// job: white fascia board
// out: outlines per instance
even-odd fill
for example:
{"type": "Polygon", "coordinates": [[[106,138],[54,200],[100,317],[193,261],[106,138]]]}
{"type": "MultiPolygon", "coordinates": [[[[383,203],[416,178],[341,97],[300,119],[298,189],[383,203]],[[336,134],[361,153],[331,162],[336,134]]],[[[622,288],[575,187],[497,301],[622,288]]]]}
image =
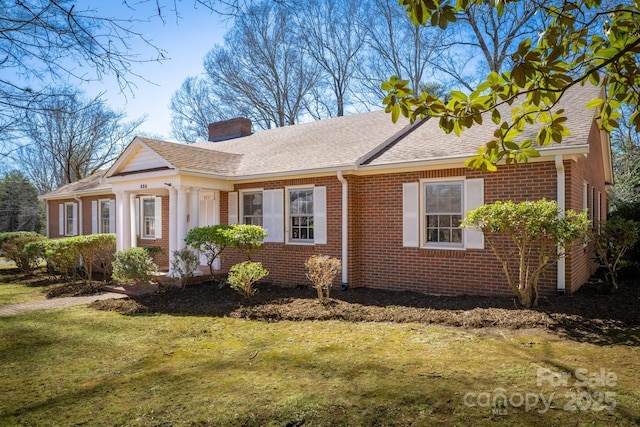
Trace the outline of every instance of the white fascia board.
{"type": "Polygon", "coordinates": [[[172,177],[179,174],[179,171],[176,169],[164,169],[166,170],[152,171],[150,172],[132,173],[124,175],[114,176],[105,178],[106,183],[114,183],[130,181],[134,181],[164,177],[172,177]]]}

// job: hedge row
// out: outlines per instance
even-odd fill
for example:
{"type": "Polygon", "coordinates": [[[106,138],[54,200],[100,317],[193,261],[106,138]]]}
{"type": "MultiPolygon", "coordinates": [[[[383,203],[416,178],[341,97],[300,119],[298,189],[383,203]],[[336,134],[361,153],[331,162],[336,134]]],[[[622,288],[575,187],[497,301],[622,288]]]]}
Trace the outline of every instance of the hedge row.
{"type": "Polygon", "coordinates": [[[68,279],[73,280],[79,277],[87,283],[92,283],[93,270],[97,267],[109,273],[116,248],[116,239],[115,234],[93,234],[57,239],[35,241],[27,244],[25,249],[36,256],[47,261],[47,266],[50,271],[62,274],[68,279]],[[84,272],[84,276],[78,276],[81,264],[84,272]]]}

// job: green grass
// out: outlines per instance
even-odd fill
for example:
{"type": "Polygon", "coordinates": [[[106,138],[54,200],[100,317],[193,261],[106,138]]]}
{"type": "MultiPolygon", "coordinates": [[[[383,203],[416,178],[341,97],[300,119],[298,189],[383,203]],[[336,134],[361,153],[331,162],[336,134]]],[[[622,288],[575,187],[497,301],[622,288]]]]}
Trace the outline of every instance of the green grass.
{"type": "Polygon", "coordinates": [[[41,287],[31,287],[21,284],[1,283],[1,277],[0,280],[0,305],[18,304],[23,303],[41,301],[46,299],[41,287]]]}
{"type": "Polygon", "coordinates": [[[292,420],[305,419],[305,426],[346,425],[632,425],[640,420],[640,356],[638,347],[618,346],[605,347],[568,341],[541,332],[479,331],[411,324],[324,322],[292,322],[270,323],[235,319],[160,315],[154,316],[126,316],[79,307],[62,310],[37,312],[0,319],[0,425],[102,425],[106,426],[189,425],[283,425],[292,420]],[[576,390],[574,378],[566,386],[536,385],[536,371],[541,366],[557,372],[573,372],[580,367],[594,373],[603,368],[618,375],[616,384],[576,390]],[[477,403],[479,393],[495,395],[498,388],[511,397],[519,393],[554,394],[550,411],[543,413],[519,407],[497,408],[465,405],[464,398],[470,392],[467,402],[477,403]],[[615,392],[615,410],[564,411],[571,393],[615,392]]]}

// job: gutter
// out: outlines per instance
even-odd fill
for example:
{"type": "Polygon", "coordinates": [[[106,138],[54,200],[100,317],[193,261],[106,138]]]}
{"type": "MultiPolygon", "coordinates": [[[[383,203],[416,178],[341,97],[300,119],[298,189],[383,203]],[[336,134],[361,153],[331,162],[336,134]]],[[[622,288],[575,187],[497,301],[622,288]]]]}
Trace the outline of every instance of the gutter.
{"type": "Polygon", "coordinates": [[[348,182],[344,177],[341,170],[337,170],[337,179],[341,182],[342,186],[342,252],[341,256],[342,260],[342,291],[348,289],[348,182]]]}
{"type": "MultiPolygon", "coordinates": [[[[558,217],[564,217],[565,211],[565,172],[562,155],[555,155],[555,163],[557,174],[557,202],[559,209],[558,217]]],[[[557,290],[559,294],[564,295],[566,292],[566,259],[564,255],[564,249],[558,246],[557,252],[560,257],[557,263],[557,290]]]]}

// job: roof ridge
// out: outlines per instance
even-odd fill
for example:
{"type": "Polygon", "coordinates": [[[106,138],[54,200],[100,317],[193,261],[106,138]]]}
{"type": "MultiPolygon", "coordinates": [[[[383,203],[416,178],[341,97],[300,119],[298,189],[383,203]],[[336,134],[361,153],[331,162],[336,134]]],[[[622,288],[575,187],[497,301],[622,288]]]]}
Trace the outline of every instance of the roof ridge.
{"type": "Polygon", "coordinates": [[[428,116],[423,119],[420,119],[410,125],[405,127],[393,135],[371,151],[363,156],[358,160],[357,165],[366,165],[370,163],[390,149],[407,136],[427,121],[432,117],[428,116]]]}

